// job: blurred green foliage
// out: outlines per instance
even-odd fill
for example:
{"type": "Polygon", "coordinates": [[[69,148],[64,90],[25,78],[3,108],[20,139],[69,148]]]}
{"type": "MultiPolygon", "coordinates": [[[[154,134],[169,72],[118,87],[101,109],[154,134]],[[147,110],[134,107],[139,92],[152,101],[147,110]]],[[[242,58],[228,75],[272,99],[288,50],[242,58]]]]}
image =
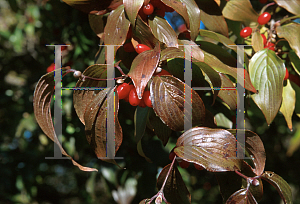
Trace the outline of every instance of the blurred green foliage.
{"type": "MultiPolygon", "coordinates": [[[[124,141],[116,156],[127,156],[119,163],[127,169],[120,169],[113,165],[98,160],[89,147],[84,134],[84,127],[77,117],[72,105],[72,91],[66,89],[63,93],[63,135],[62,142],[68,153],[77,161],[84,165],[97,168],[99,172],[82,172],[68,160],[53,160],[44,158],[53,156],[54,145],[43,133],[36,124],[33,113],[32,101],[35,84],[54,60],[54,48],[45,45],[62,44],[71,44],[63,59],[63,64],[70,65],[75,69],[83,71],[87,67],[93,63],[98,47],[99,40],[90,28],[87,15],[76,10],[59,1],[25,0],[14,0],[6,1],[0,0],[0,113],[0,203],[73,203],[94,203],[109,204],[114,203],[121,197],[136,203],[152,196],[156,193],[156,179],[160,170],[169,163],[168,153],[175,145],[178,136],[175,132],[165,148],[160,141],[152,132],[147,131],[142,143],[145,154],[154,162],[149,163],[137,153],[133,126],[134,108],[122,100],[120,105],[123,110],[119,116],[120,122],[124,132],[124,141]]],[[[300,153],[297,149],[290,157],[285,156],[291,139],[299,129],[300,121],[297,116],[293,116],[295,130],[291,133],[287,127],[283,116],[279,114],[272,124],[268,127],[262,114],[251,100],[246,99],[246,105],[252,109],[248,112],[247,127],[260,135],[264,143],[267,155],[266,170],[271,170],[280,175],[291,185],[295,198],[294,203],[300,203],[299,185],[300,181],[299,167],[300,163],[300,153]]],[[[187,169],[179,169],[192,196],[192,203],[223,203],[214,174],[204,171],[198,171],[191,166],[187,169]]],[[[281,203],[280,198],[272,186],[265,183],[264,196],[261,203],[281,203]]],[[[64,84],[70,87],[75,85],[75,78],[67,76],[64,80],[64,84]]],[[[215,115],[223,108],[209,108],[215,115]]]]}

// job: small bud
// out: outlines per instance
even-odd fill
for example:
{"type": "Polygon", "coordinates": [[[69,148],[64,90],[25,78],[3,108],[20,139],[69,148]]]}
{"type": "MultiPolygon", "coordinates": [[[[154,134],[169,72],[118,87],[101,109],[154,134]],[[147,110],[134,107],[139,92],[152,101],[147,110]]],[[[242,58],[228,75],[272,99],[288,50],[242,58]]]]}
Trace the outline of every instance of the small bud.
{"type": "Polygon", "coordinates": [[[272,34],[272,38],[276,38],[276,34],[272,34]]]}
{"type": "Polygon", "coordinates": [[[251,182],[252,185],[255,186],[259,186],[260,182],[256,179],[253,179],[251,182]]]}
{"type": "Polygon", "coordinates": [[[274,43],[276,42],[276,39],[275,38],[271,38],[271,42],[274,43]]]}
{"type": "Polygon", "coordinates": [[[82,73],[79,71],[75,71],[73,75],[76,79],[77,78],[81,77],[82,73]]]}
{"type": "Polygon", "coordinates": [[[161,204],[162,202],[162,194],[160,194],[155,200],[155,204],[161,204]]]}
{"type": "Polygon", "coordinates": [[[158,73],[159,73],[163,70],[162,69],[161,67],[157,67],[155,72],[158,73]]]}
{"type": "Polygon", "coordinates": [[[117,79],[116,83],[120,84],[124,83],[124,79],[117,79]]]}

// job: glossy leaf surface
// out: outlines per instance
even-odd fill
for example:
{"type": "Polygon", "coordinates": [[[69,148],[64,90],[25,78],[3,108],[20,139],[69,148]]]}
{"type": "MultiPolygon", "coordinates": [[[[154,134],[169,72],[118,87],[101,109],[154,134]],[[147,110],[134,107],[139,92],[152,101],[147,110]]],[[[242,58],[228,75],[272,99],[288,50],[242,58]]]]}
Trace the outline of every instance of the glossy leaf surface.
{"type": "Polygon", "coordinates": [[[187,9],[188,17],[189,15],[190,29],[191,33],[190,33],[192,41],[193,40],[195,40],[198,34],[200,26],[200,10],[197,5],[194,1],[186,0],[181,0],[181,2],[185,4],[187,9]]]}
{"type": "Polygon", "coordinates": [[[126,14],[128,17],[128,18],[132,25],[135,25],[135,22],[138,12],[143,5],[144,1],[145,0],[123,0],[124,7],[126,14]]]}
{"type": "Polygon", "coordinates": [[[295,14],[296,15],[300,15],[300,2],[297,0],[282,1],[280,0],[274,0],[279,6],[284,8],[291,13],[295,14]]]}

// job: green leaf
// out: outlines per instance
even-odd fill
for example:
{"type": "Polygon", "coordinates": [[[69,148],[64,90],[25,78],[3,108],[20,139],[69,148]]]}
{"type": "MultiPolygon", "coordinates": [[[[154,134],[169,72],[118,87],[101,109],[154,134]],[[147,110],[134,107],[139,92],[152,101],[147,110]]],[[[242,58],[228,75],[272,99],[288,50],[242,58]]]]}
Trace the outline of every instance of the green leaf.
{"type": "Polygon", "coordinates": [[[163,18],[159,16],[154,16],[154,18],[150,18],[148,22],[152,32],[157,39],[161,42],[165,43],[167,47],[178,47],[178,45],[177,36],[175,32],[168,22],[163,18]]]}
{"type": "Polygon", "coordinates": [[[123,0],[124,7],[126,14],[132,25],[135,25],[136,18],[139,11],[142,6],[143,6],[144,0],[123,0]]]}
{"type": "Polygon", "coordinates": [[[185,57],[186,58],[188,59],[189,55],[190,57],[191,55],[194,62],[197,61],[203,62],[204,60],[204,55],[202,51],[199,46],[194,41],[186,40],[178,40],[178,41],[181,46],[179,46],[179,49],[184,53],[186,52],[188,54],[184,54],[185,57]],[[186,51],[185,46],[191,46],[191,53],[187,52],[188,50],[186,51]]]}
{"type": "Polygon", "coordinates": [[[139,154],[139,155],[145,158],[147,162],[152,163],[151,159],[146,156],[143,150],[141,140],[139,140],[137,144],[137,150],[139,154]]]}
{"type": "Polygon", "coordinates": [[[289,157],[291,157],[294,153],[295,151],[299,149],[300,145],[300,125],[298,124],[296,128],[297,131],[295,132],[293,136],[290,140],[289,142],[289,146],[288,146],[286,155],[289,157]]]}
{"type": "Polygon", "coordinates": [[[278,37],[283,38],[284,38],[288,41],[290,46],[295,52],[300,59],[300,34],[299,36],[300,30],[300,24],[293,22],[282,26],[277,26],[276,29],[278,37]]]}
{"type": "Polygon", "coordinates": [[[103,21],[104,15],[100,15],[90,14],[88,15],[89,21],[89,23],[91,28],[98,37],[101,38],[101,36],[104,31],[104,19],[103,21]]]}
{"type": "Polygon", "coordinates": [[[257,52],[263,49],[264,49],[263,40],[262,35],[261,37],[260,31],[257,30],[257,32],[256,30],[253,34],[252,32],[252,45],[255,52],[257,52]]]}
{"type": "Polygon", "coordinates": [[[300,75],[300,59],[296,54],[294,51],[290,50],[288,54],[289,58],[294,69],[297,74],[300,75]]]}
{"type": "Polygon", "coordinates": [[[295,14],[296,15],[300,15],[300,4],[299,0],[293,0],[285,1],[277,0],[273,0],[275,1],[278,6],[279,4],[279,6],[284,8],[291,13],[295,14]]]}
{"type": "Polygon", "coordinates": [[[275,52],[268,49],[264,49],[256,53],[252,58],[249,65],[249,72],[251,81],[255,88],[259,91],[257,94],[253,94],[252,98],[259,108],[260,108],[264,115],[268,124],[270,124],[276,116],[281,104],[282,99],[283,83],[283,79],[285,75],[285,66],[283,62],[275,53],[275,52]]]}
{"type": "Polygon", "coordinates": [[[227,37],[228,37],[228,29],[227,24],[224,17],[223,16],[221,10],[218,5],[214,0],[196,0],[196,2],[199,7],[201,11],[200,13],[201,17],[201,20],[204,24],[207,29],[215,32],[220,33],[227,37]]]}
{"type": "MultiPolygon", "coordinates": [[[[240,102],[239,95],[237,95],[237,93],[236,89],[234,90],[226,89],[222,89],[221,91],[220,89],[218,96],[229,106],[231,110],[236,110],[237,106],[238,103],[240,102]]],[[[230,79],[225,75],[220,73],[220,75],[219,73],[222,83],[221,88],[234,88],[236,87],[230,79]]]]}
{"type": "Polygon", "coordinates": [[[234,21],[242,21],[246,23],[253,22],[257,22],[258,16],[259,16],[255,11],[252,6],[249,0],[231,0],[227,2],[223,10],[222,11],[224,17],[234,21]]]}
{"type": "Polygon", "coordinates": [[[202,127],[197,127],[191,129],[187,131],[178,138],[174,151],[176,155],[187,161],[198,164],[203,167],[208,171],[217,172],[230,171],[241,170],[242,160],[236,158],[236,139],[229,131],[221,129],[213,129],[202,127]]]}
{"type": "Polygon", "coordinates": [[[120,45],[114,49],[116,50],[122,45],[123,45],[126,39],[126,35],[129,29],[130,25],[130,21],[126,18],[123,4],[116,9],[117,10],[112,11],[108,17],[106,25],[104,29],[104,41],[105,45],[120,45]]]}
{"type": "MultiPolygon", "coordinates": [[[[72,157],[68,155],[61,145],[55,132],[52,120],[50,105],[51,105],[51,101],[54,91],[55,84],[54,77],[54,71],[53,71],[42,76],[38,82],[35,88],[33,99],[33,103],[34,113],[36,120],[40,127],[43,131],[51,140],[57,144],[62,154],[70,158],[73,164],[83,171],[97,171],[97,169],[86,167],[83,166],[77,163],[72,157]]],[[[60,82],[56,84],[60,86],[60,82]]],[[[62,71],[65,73],[65,70],[62,71]]]]}
{"type": "Polygon", "coordinates": [[[168,165],[164,167],[159,176],[157,180],[157,189],[161,189],[162,186],[166,177],[168,176],[164,189],[163,190],[164,195],[166,199],[169,203],[176,204],[190,204],[191,202],[191,196],[188,190],[176,165],[173,165],[170,174],[168,175],[168,171],[169,171],[171,165],[169,163],[168,165]]]}
{"type": "Polygon", "coordinates": [[[228,199],[225,204],[238,204],[242,203],[249,204],[257,204],[257,202],[251,193],[249,189],[245,188],[243,189],[241,189],[236,192],[230,197],[228,199]]]}
{"type": "Polygon", "coordinates": [[[236,46],[231,46],[236,44],[228,38],[223,35],[222,35],[218,33],[212,32],[214,31],[200,29],[199,32],[200,36],[205,37],[206,37],[216,40],[216,41],[221,43],[227,47],[228,48],[232,49],[236,51],[236,46]]]}
{"type": "Polygon", "coordinates": [[[192,121],[190,121],[193,126],[200,125],[204,123],[205,115],[205,107],[202,100],[198,94],[192,89],[192,105],[190,101],[185,101],[185,87],[188,86],[178,79],[174,77],[170,76],[155,76],[150,86],[150,91],[151,101],[155,112],[166,125],[171,129],[175,131],[180,131],[184,130],[184,106],[192,107],[192,121]]]}
{"type": "Polygon", "coordinates": [[[190,27],[190,23],[189,16],[188,14],[186,5],[179,0],[161,0],[163,3],[172,8],[179,14],[182,16],[186,23],[188,28],[190,27]]]}
{"type": "Polygon", "coordinates": [[[157,46],[152,50],[145,51],[141,53],[133,60],[132,65],[130,71],[128,75],[132,80],[136,89],[137,93],[139,99],[141,99],[143,95],[145,87],[146,87],[148,82],[152,76],[159,62],[160,56],[160,47],[158,43],[157,46]]]}
{"type": "Polygon", "coordinates": [[[262,176],[263,179],[267,181],[276,188],[281,197],[285,204],[292,204],[292,192],[290,187],[288,183],[281,177],[273,172],[267,171],[266,170],[262,176]]]}
{"type": "Polygon", "coordinates": [[[143,136],[145,131],[146,125],[148,119],[148,115],[149,109],[148,107],[143,108],[138,106],[136,109],[134,116],[135,133],[134,131],[135,141],[138,142],[139,142],[143,136]]]}
{"type": "Polygon", "coordinates": [[[186,5],[186,6],[189,18],[190,26],[189,28],[191,32],[190,34],[191,36],[191,40],[193,40],[194,41],[198,35],[200,26],[200,10],[197,5],[194,1],[186,0],[182,0],[180,1],[186,5]]]}
{"type": "Polygon", "coordinates": [[[300,87],[292,81],[290,81],[293,89],[294,89],[294,90],[296,94],[296,99],[295,112],[298,116],[299,118],[300,116],[300,87]]]}
{"type": "Polygon", "coordinates": [[[282,100],[282,105],[281,103],[280,111],[284,116],[288,126],[291,131],[293,130],[292,123],[292,116],[295,109],[296,99],[296,94],[294,90],[291,85],[290,80],[287,80],[287,85],[283,87],[282,100]]]}
{"type": "Polygon", "coordinates": [[[104,14],[110,11],[115,9],[122,4],[122,0],[103,0],[99,1],[93,0],[63,0],[64,2],[78,10],[88,13],[100,15],[104,14]]]}

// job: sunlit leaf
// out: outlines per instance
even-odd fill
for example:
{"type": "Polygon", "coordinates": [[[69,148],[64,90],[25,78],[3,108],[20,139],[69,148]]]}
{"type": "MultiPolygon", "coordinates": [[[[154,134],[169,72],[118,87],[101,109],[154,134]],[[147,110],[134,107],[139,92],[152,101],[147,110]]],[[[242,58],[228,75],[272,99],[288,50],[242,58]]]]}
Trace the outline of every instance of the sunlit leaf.
{"type": "Polygon", "coordinates": [[[291,13],[295,14],[296,15],[300,15],[300,4],[299,0],[292,0],[286,1],[278,0],[274,0],[279,6],[284,8],[291,13]]]}
{"type": "Polygon", "coordinates": [[[186,5],[179,0],[161,0],[163,3],[172,8],[179,14],[182,16],[186,23],[188,28],[190,27],[190,22],[188,14],[186,5]]]}
{"type": "Polygon", "coordinates": [[[222,11],[224,17],[230,19],[230,20],[248,22],[256,22],[258,18],[259,15],[256,13],[251,4],[249,0],[231,0],[227,2],[223,10],[222,11]]]}
{"type": "Polygon", "coordinates": [[[250,189],[244,188],[246,189],[241,189],[233,194],[232,195],[226,202],[226,204],[257,204],[257,202],[249,190],[250,189]]]}
{"type": "Polygon", "coordinates": [[[214,32],[209,30],[204,30],[203,29],[199,30],[199,32],[200,36],[207,37],[215,40],[221,43],[227,47],[228,48],[236,50],[236,46],[231,46],[236,44],[231,40],[223,35],[214,32]]]}
{"type": "Polygon", "coordinates": [[[300,34],[299,36],[300,30],[300,24],[293,22],[282,26],[277,26],[276,29],[278,37],[283,38],[285,38],[289,43],[289,44],[298,56],[300,59],[300,34]]]}
{"type": "Polygon", "coordinates": [[[130,71],[128,75],[132,80],[136,89],[138,97],[141,99],[143,95],[145,87],[146,87],[148,82],[152,76],[158,64],[160,56],[160,47],[158,43],[155,48],[152,50],[145,51],[141,53],[136,57],[132,63],[132,65],[130,71]]]}
{"type": "MultiPolygon", "coordinates": [[[[67,154],[60,143],[54,129],[53,123],[52,119],[50,106],[52,97],[54,92],[55,83],[54,78],[54,72],[51,72],[41,77],[37,84],[35,88],[33,100],[33,105],[35,117],[37,122],[43,131],[51,140],[57,144],[62,154],[70,158],[73,164],[73,165],[77,166],[80,170],[87,171],[97,171],[97,169],[82,166],[72,159],[72,157],[67,154]]],[[[60,82],[57,82],[57,85],[60,85],[60,82]]]]}
{"type": "Polygon", "coordinates": [[[260,108],[264,115],[268,124],[270,124],[276,116],[281,104],[282,99],[283,83],[283,79],[285,75],[285,66],[283,62],[275,53],[275,52],[268,49],[264,49],[256,53],[252,58],[249,65],[249,72],[251,81],[254,86],[258,91],[258,93],[252,95],[252,98],[259,108],[260,108]]]}
{"type": "Polygon", "coordinates": [[[291,188],[287,182],[281,177],[273,172],[267,171],[266,170],[262,176],[263,179],[267,181],[275,187],[280,195],[285,204],[292,204],[292,193],[291,188]]]}
{"type": "MultiPolygon", "coordinates": [[[[100,81],[102,80],[93,80],[86,78],[85,80],[79,79],[77,83],[76,82],[76,87],[82,87],[83,89],[74,90],[73,97],[73,101],[75,110],[81,122],[84,124],[84,114],[87,106],[96,96],[96,92],[97,94],[100,90],[101,87],[103,89],[107,87],[107,85],[106,80],[100,81]],[[99,88],[98,90],[88,90],[83,88],[99,88]]],[[[107,77],[107,67],[108,66],[104,65],[95,64],[87,68],[83,73],[84,76],[87,76],[100,79],[106,79],[107,77]]]]}
{"type": "Polygon", "coordinates": [[[200,24],[200,10],[197,5],[194,1],[186,0],[181,0],[181,2],[185,4],[187,9],[188,15],[189,16],[190,28],[189,26],[191,33],[190,32],[191,37],[191,40],[195,40],[199,32],[200,24]]]}
{"type": "Polygon", "coordinates": [[[123,0],[124,7],[126,14],[132,25],[135,25],[135,22],[138,12],[143,5],[144,1],[145,0],[123,0]]]}
{"type": "Polygon", "coordinates": [[[199,7],[201,11],[200,13],[201,17],[201,20],[207,29],[215,32],[223,34],[223,35],[228,37],[228,29],[227,24],[217,3],[213,0],[196,0],[196,2],[199,7]]]}
{"type": "Polygon", "coordinates": [[[179,48],[182,52],[187,53],[183,56],[185,56],[185,58],[189,60],[189,56],[192,56],[193,62],[198,61],[203,62],[204,60],[204,56],[203,52],[200,48],[195,42],[187,40],[179,40],[179,44],[180,44],[179,48]],[[186,48],[190,46],[190,49],[186,48]],[[191,53],[190,51],[191,49],[191,53]]]}
{"type": "Polygon", "coordinates": [[[172,132],[172,130],[165,125],[158,116],[156,116],[152,108],[149,112],[149,118],[147,122],[147,127],[153,131],[162,142],[164,146],[166,145],[172,132]]]}
{"type": "Polygon", "coordinates": [[[231,133],[226,130],[220,129],[213,129],[202,127],[197,127],[191,129],[187,131],[178,138],[174,151],[176,155],[190,162],[195,163],[205,168],[206,170],[214,172],[230,171],[241,170],[242,160],[236,158],[236,139],[231,133]]]}
{"type": "Polygon", "coordinates": [[[290,130],[292,131],[293,127],[292,124],[292,116],[295,109],[296,99],[296,95],[295,91],[292,87],[289,79],[287,82],[286,86],[283,87],[282,99],[282,103],[280,108],[280,112],[284,115],[285,119],[290,130]]]}
{"type": "Polygon", "coordinates": [[[257,30],[257,32],[256,30],[253,34],[252,32],[252,45],[255,52],[257,52],[263,49],[264,49],[263,40],[262,35],[261,37],[260,31],[257,30]]]}
{"type": "Polygon", "coordinates": [[[86,13],[96,13],[97,15],[101,15],[106,13],[117,8],[118,6],[122,4],[122,0],[103,0],[99,1],[95,0],[63,0],[64,2],[73,7],[77,9],[86,13]]]}
{"type": "Polygon", "coordinates": [[[167,48],[162,50],[161,53],[160,61],[163,61],[174,58],[184,58],[184,51],[183,51],[180,49],[173,47],[167,47],[167,48]]]}
{"type": "Polygon", "coordinates": [[[259,176],[260,175],[263,173],[265,166],[266,156],[264,147],[263,143],[260,138],[257,134],[249,130],[241,130],[231,129],[227,131],[231,132],[237,139],[237,134],[239,134],[245,138],[245,144],[240,144],[243,146],[245,145],[246,149],[245,149],[251,157],[255,166],[255,170],[251,168],[254,173],[259,176]]]}
{"type": "Polygon", "coordinates": [[[107,19],[107,21],[106,25],[104,29],[104,41],[105,45],[119,45],[119,46],[114,48],[117,50],[118,48],[120,46],[123,45],[126,39],[126,33],[128,32],[130,25],[130,21],[126,18],[123,4],[115,10],[111,12],[107,19]]]}
{"type": "MultiPolygon", "coordinates": [[[[194,126],[204,124],[205,114],[205,108],[202,100],[196,92],[192,89],[192,105],[190,101],[185,101],[185,84],[181,81],[174,77],[170,76],[158,76],[154,77],[150,87],[151,101],[155,112],[166,125],[171,129],[176,131],[180,131],[184,129],[184,106],[191,108],[192,112],[192,121],[188,121],[194,126]]],[[[190,114],[185,117],[191,118],[190,114]]]]}
{"type": "MultiPolygon", "coordinates": [[[[169,203],[176,204],[190,204],[191,202],[191,196],[186,186],[176,165],[177,164],[174,164],[168,177],[163,191],[166,199],[169,203]]],[[[165,166],[161,172],[157,180],[157,187],[159,190],[162,186],[167,175],[171,165],[170,164],[166,166],[165,166]]]]}
{"type": "Polygon", "coordinates": [[[230,90],[231,87],[232,88],[236,88],[232,81],[225,75],[220,73],[220,75],[222,83],[221,88],[229,88],[229,89],[224,89],[220,90],[218,96],[229,106],[231,110],[236,110],[237,106],[238,103],[239,105],[239,95],[237,95],[237,90],[230,90]]]}
{"type": "Polygon", "coordinates": [[[291,138],[289,142],[289,146],[288,146],[286,155],[290,157],[291,156],[295,153],[294,152],[298,150],[300,146],[300,125],[297,125],[296,129],[298,130],[294,133],[294,134],[292,138],[291,138]]]}
{"type": "Polygon", "coordinates": [[[177,36],[175,32],[168,22],[163,18],[159,16],[155,16],[155,17],[151,19],[150,17],[149,21],[149,25],[154,36],[161,42],[165,43],[167,47],[178,47],[178,45],[177,36]]]}
{"type": "Polygon", "coordinates": [[[299,76],[300,74],[300,59],[296,54],[295,52],[291,50],[292,51],[289,51],[288,55],[292,65],[295,71],[299,76]]]}

